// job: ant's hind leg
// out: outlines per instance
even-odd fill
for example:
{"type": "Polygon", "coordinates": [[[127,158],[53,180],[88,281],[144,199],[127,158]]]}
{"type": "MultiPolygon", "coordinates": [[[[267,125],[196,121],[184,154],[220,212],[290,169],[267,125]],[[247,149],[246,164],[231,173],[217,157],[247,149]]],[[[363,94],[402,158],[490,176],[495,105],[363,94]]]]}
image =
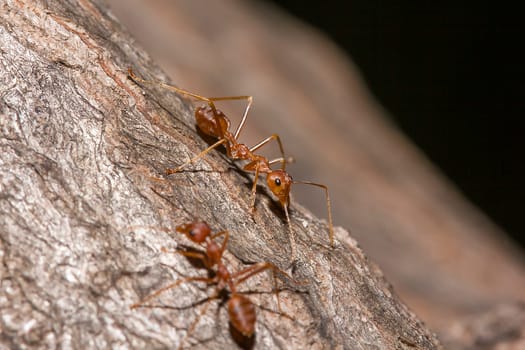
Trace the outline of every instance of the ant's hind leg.
{"type": "Polygon", "coordinates": [[[182,349],[185,342],[192,333],[202,317],[206,312],[211,304],[211,301],[218,298],[219,294],[217,290],[211,297],[209,297],[205,304],[200,311],[197,317],[187,329],[186,333],[177,349],[180,350],[182,349]]]}
{"type": "Polygon", "coordinates": [[[242,117],[241,121],[236,129],[235,133],[234,134],[234,140],[238,140],[239,135],[247,119],[247,116],[253,102],[253,97],[251,96],[229,96],[227,97],[215,97],[209,98],[210,102],[213,103],[213,101],[218,101],[239,100],[247,100],[247,104],[242,117]]]}
{"type": "Polygon", "coordinates": [[[140,83],[146,84],[157,85],[169,90],[194,98],[198,100],[213,104],[213,103],[209,98],[196,94],[190,92],[174,86],[168,84],[161,81],[153,80],[146,80],[139,77],[135,75],[131,68],[128,68],[128,76],[134,81],[140,83]]]}
{"type": "Polygon", "coordinates": [[[151,300],[157,297],[161,294],[171,289],[178,287],[181,283],[193,281],[197,281],[204,282],[209,284],[214,282],[214,278],[196,277],[189,277],[174,282],[168,285],[157,290],[144,298],[140,301],[130,306],[131,310],[142,306],[151,300]]]}

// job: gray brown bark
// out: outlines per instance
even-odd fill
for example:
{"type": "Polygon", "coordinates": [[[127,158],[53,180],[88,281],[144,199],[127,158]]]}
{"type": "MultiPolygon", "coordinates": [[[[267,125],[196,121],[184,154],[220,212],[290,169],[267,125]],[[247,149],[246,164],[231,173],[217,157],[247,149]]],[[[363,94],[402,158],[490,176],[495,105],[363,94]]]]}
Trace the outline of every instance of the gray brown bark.
{"type": "MultiPolygon", "coordinates": [[[[10,348],[170,348],[179,345],[189,324],[200,311],[191,304],[205,295],[202,289],[186,285],[164,294],[157,302],[164,307],[130,310],[129,306],[152,291],[184,275],[201,274],[184,257],[161,253],[161,247],[173,248],[188,241],[173,232],[174,225],[198,217],[205,220],[216,230],[229,230],[232,234],[226,259],[237,269],[252,262],[269,261],[284,269],[290,264],[288,235],[282,211],[264,190],[259,191],[256,214],[250,215],[250,178],[216,151],[195,165],[195,169],[158,181],[165,168],[179,164],[207,146],[195,130],[191,103],[161,89],[143,89],[127,78],[126,67],[134,67],[140,76],[167,79],[137,47],[99,2],[79,1],[6,1],[0,5],[0,119],[1,123],[0,232],[0,345],[10,348]]],[[[378,268],[369,261],[345,229],[336,228],[336,249],[327,249],[327,225],[295,203],[292,207],[292,223],[297,236],[298,258],[292,277],[307,284],[283,281],[283,311],[293,316],[292,320],[276,313],[270,284],[263,275],[243,285],[259,308],[255,348],[339,348],[432,349],[441,347],[432,333],[400,302],[378,268]]],[[[229,348],[233,344],[224,308],[212,307],[191,336],[184,342],[206,348],[229,348]]]]}

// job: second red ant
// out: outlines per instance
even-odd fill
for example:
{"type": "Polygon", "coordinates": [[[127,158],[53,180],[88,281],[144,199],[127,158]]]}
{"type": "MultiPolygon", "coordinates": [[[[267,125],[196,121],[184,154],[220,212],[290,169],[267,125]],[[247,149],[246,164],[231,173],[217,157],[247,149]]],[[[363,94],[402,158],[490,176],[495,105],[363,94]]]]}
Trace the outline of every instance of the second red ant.
{"type": "Polygon", "coordinates": [[[201,158],[215,148],[221,145],[225,146],[228,157],[234,160],[247,160],[248,164],[244,165],[243,170],[255,173],[252,188],[252,196],[251,207],[253,212],[255,208],[255,199],[258,179],[260,174],[265,174],[267,186],[278,199],[285,213],[289,228],[292,253],[292,260],[295,260],[296,254],[295,240],[288,211],[290,200],[291,184],[305,184],[319,187],[325,190],[328,219],[330,246],[334,247],[333,228],[330,198],[327,186],[317,183],[306,181],[294,181],[290,175],[285,171],[287,161],[280,138],[277,134],[273,134],[251,147],[238,142],[239,136],[245,124],[249,110],[253,101],[252,96],[207,97],[201,96],[162,82],[145,80],[138,77],[129,68],[128,75],[136,82],[159,85],[165,88],[207,103],[195,109],[195,116],[198,128],[205,134],[219,140],[185,163],[175,168],[166,169],[167,175],[179,172],[188,165],[201,158]],[[215,106],[215,101],[226,101],[229,100],[246,100],[247,104],[240,122],[234,133],[230,132],[230,122],[227,116],[215,106]],[[254,152],[268,143],[275,139],[279,146],[281,157],[271,160],[254,152]],[[274,170],[270,167],[277,163],[282,164],[280,169],[274,170]]]}
{"type": "MultiPolygon", "coordinates": [[[[197,276],[184,278],[157,290],[131,306],[132,309],[140,307],[161,294],[186,282],[203,282],[209,285],[216,285],[216,289],[213,295],[209,297],[207,303],[197,318],[190,326],[185,337],[178,348],[181,349],[185,339],[191,334],[202,316],[206,311],[210,301],[219,298],[223,290],[228,289],[229,293],[227,308],[231,325],[241,334],[248,338],[252,337],[255,331],[256,317],[255,307],[251,300],[237,291],[237,286],[255,275],[267,270],[272,270],[273,275],[274,291],[276,293],[278,309],[281,314],[290,317],[282,313],[278,292],[276,287],[275,274],[277,272],[291,279],[289,275],[271,263],[265,262],[258,263],[232,274],[222,260],[229,236],[228,230],[212,234],[207,222],[194,222],[193,223],[176,226],[177,231],[183,234],[193,242],[205,247],[205,251],[192,251],[176,250],[175,253],[183,255],[189,258],[200,260],[206,269],[213,273],[212,277],[197,276]],[[223,244],[218,244],[214,239],[224,235],[223,244]]],[[[164,253],[168,251],[163,248],[164,253]]]]}

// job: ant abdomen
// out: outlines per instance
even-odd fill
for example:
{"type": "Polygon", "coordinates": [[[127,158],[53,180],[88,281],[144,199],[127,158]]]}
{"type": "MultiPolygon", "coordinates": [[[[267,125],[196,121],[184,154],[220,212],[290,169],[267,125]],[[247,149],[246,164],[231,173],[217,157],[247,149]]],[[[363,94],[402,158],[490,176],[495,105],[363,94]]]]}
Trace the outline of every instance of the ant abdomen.
{"type": "Polygon", "coordinates": [[[229,128],[231,124],[223,112],[208,105],[204,105],[199,107],[195,111],[195,116],[198,128],[206,135],[222,139],[229,128]]]}
{"type": "Polygon", "coordinates": [[[240,332],[243,336],[250,337],[252,336],[255,330],[256,316],[256,312],[254,304],[245,296],[239,294],[235,294],[229,299],[228,304],[228,311],[230,319],[232,326],[240,332]]]}

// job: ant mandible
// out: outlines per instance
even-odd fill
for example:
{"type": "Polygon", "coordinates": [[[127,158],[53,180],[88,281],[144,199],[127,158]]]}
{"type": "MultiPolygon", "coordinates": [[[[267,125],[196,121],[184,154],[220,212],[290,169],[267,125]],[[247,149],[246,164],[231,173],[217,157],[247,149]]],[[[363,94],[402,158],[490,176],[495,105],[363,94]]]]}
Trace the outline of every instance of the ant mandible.
{"type": "MultiPolygon", "coordinates": [[[[181,342],[179,349],[181,349],[185,339],[190,335],[207,309],[211,300],[219,298],[221,291],[229,288],[229,297],[227,303],[228,313],[231,325],[246,338],[252,337],[255,331],[256,313],[254,304],[246,297],[237,291],[237,286],[255,275],[267,270],[272,270],[273,281],[279,312],[285,316],[282,312],[274,274],[278,272],[291,279],[289,275],[271,263],[265,262],[258,263],[232,274],[222,260],[229,237],[228,231],[222,231],[212,235],[210,226],[205,222],[201,221],[187,224],[183,224],[176,227],[177,232],[184,234],[189,239],[205,248],[205,251],[190,251],[176,250],[175,253],[194,259],[202,261],[204,267],[213,273],[214,277],[203,277],[197,276],[184,278],[159,289],[131,306],[132,309],[138,308],[166,291],[175,288],[185,282],[193,281],[216,285],[215,293],[211,296],[197,318],[188,329],[186,336],[181,342]],[[225,236],[220,246],[214,239],[221,236],[225,236]]],[[[168,252],[164,247],[162,252],[168,252]]]]}
{"type": "Polygon", "coordinates": [[[290,175],[285,171],[287,161],[280,138],[276,133],[271,135],[250,148],[244,144],[238,142],[239,135],[245,124],[249,110],[253,101],[253,96],[206,97],[201,96],[159,81],[150,81],[138,78],[129,67],[128,72],[130,78],[137,82],[158,85],[162,87],[207,103],[195,109],[195,116],[198,128],[205,134],[219,140],[185,163],[175,168],[166,169],[166,174],[168,175],[180,172],[183,168],[201,158],[215,148],[223,144],[226,148],[227,156],[234,160],[247,160],[248,162],[242,170],[255,172],[252,190],[251,211],[255,210],[256,185],[260,174],[265,174],[267,184],[272,193],[277,197],[284,211],[289,228],[292,253],[292,260],[295,260],[296,254],[295,239],[288,211],[290,200],[291,184],[305,184],[323,188],[325,192],[328,218],[330,246],[334,247],[333,228],[330,197],[327,186],[317,183],[306,181],[294,181],[290,175]],[[247,104],[240,123],[233,134],[229,131],[230,127],[230,122],[227,116],[215,106],[215,101],[246,100],[247,104]],[[266,157],[253,153],[269,142],[276,139],[282,156],[270,161],[266,157]],[[276,170],[270,169],[274,163],[281,163],[281,168],[276,170]]]}

